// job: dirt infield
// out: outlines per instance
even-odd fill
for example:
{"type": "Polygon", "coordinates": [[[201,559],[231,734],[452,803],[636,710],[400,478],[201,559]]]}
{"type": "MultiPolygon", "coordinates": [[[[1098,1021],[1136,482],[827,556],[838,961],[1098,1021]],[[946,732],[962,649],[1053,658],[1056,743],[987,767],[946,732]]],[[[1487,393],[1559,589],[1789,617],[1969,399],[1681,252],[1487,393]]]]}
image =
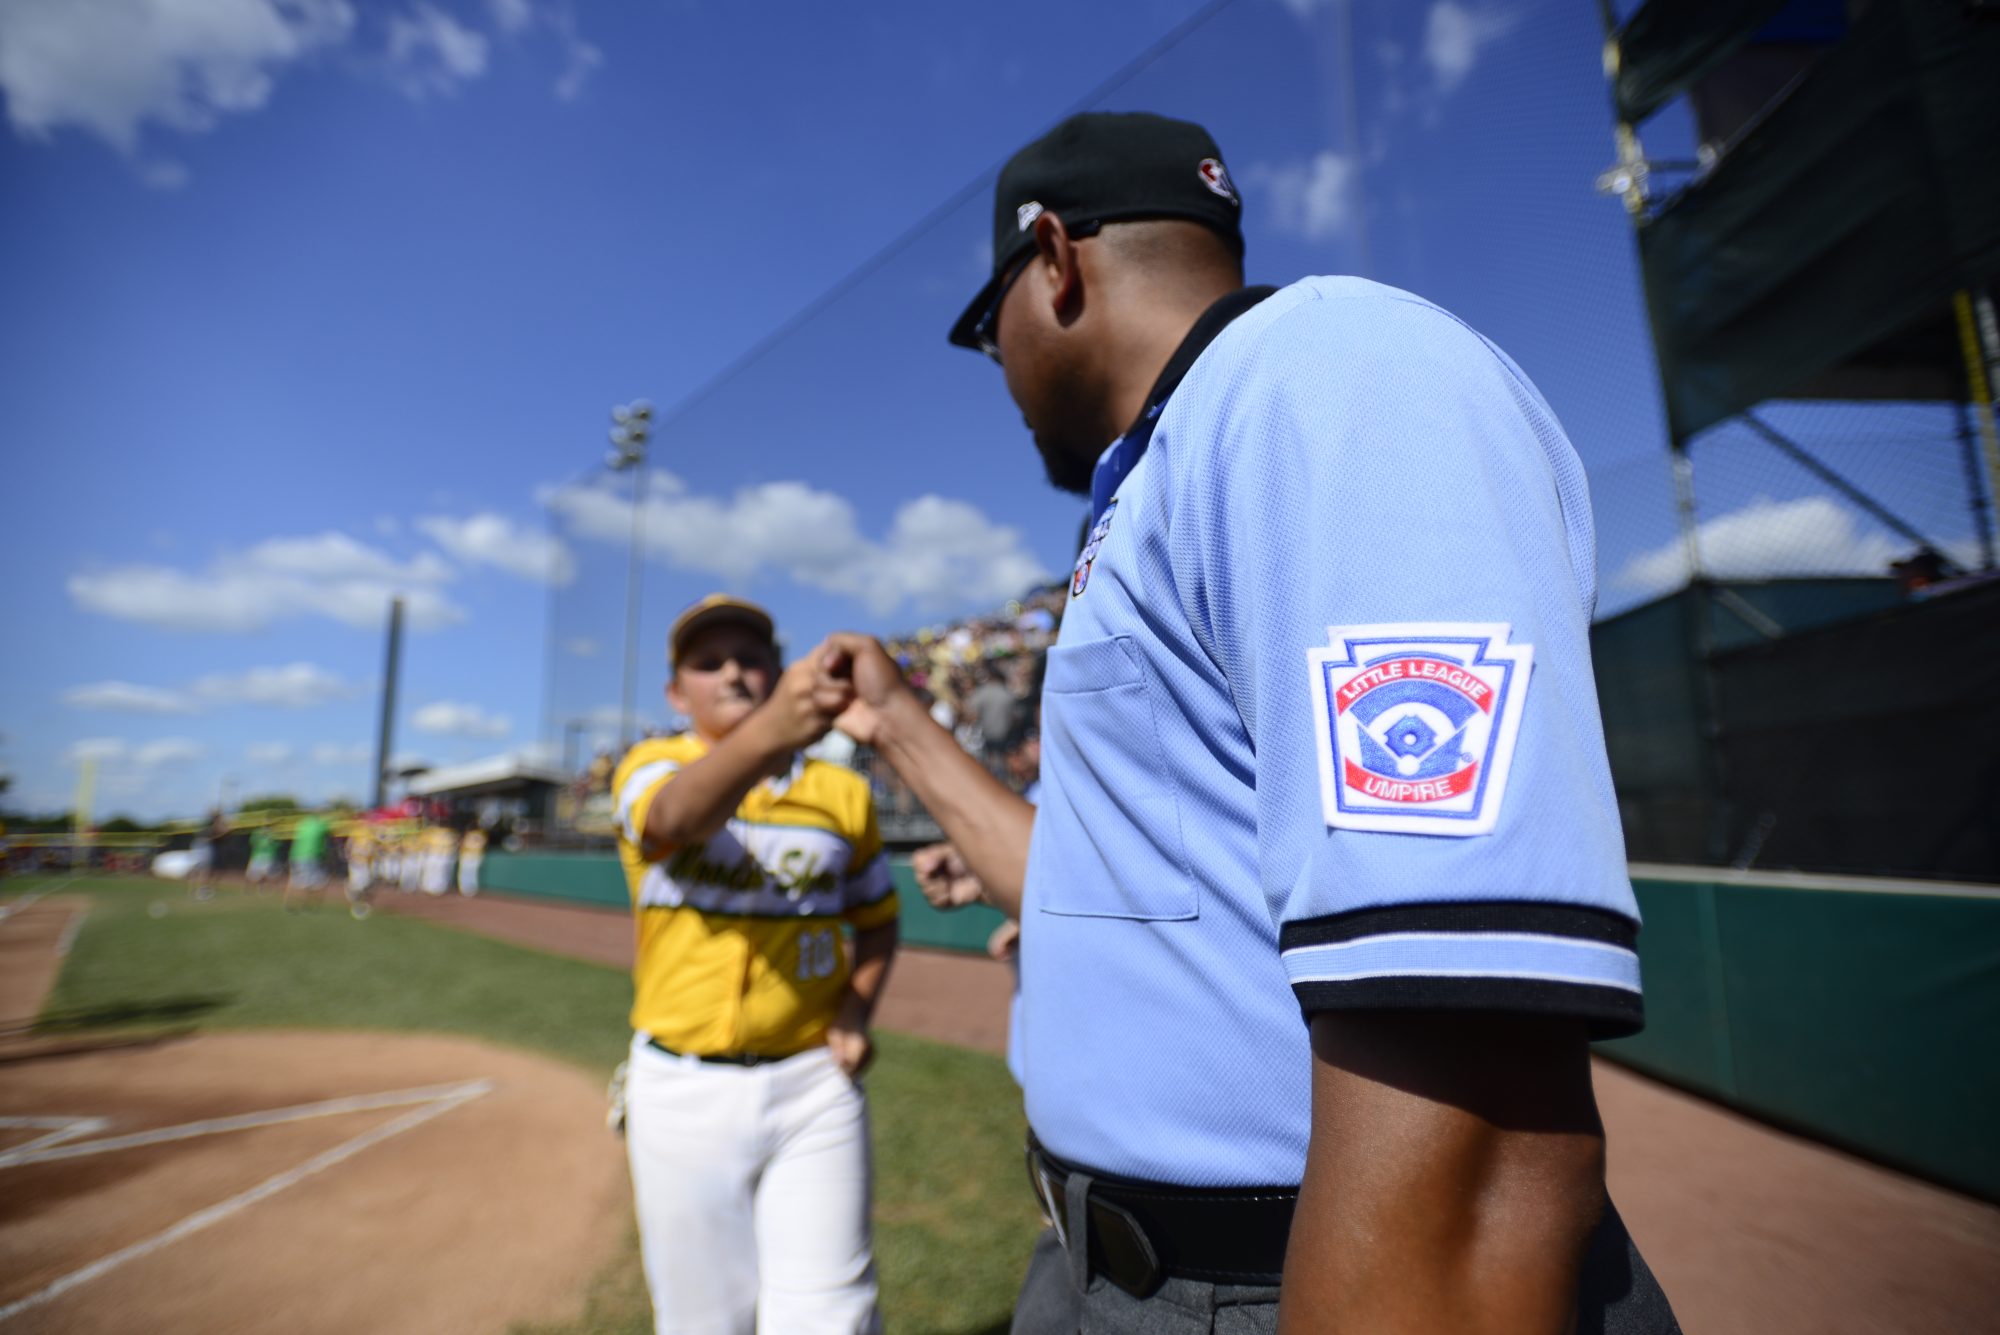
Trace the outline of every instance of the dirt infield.
{"type": "Polygon", "coordinates": [[[23,1038],[53,986],[69,943],[88,911],[87,899],[58,896],[30,895],[0,904],[0,977],[0,1051],[23,1038]]]}
{"type": "MultiPolygon", "coordinates": [[[[1610,1143],[1609,1179],[1613,1196],[1689,1331],[1709,1335],[1765,1335],[1782,1330],[1838,1335],[1994,1331],[2000,1323],[2000,1210],[1783,1132],[1599,1060],[1594,1073],[1610,1143]]],[[[1010,972],[990,959],[909,949],[899,956],[877,1019],[882,1027],[995,1052],[1004,1050],[1010,972]]],[[[376,901],[396,912],[620,967],[630,966],[632,929],[624,913],[487,895],[471,901],[387,894],[376,901]]]]}
{"type": "Polygon", "coordinates": [[[501,1330],[514,1320],[568,1317],[580,1306],[586,1281],[613,1255],[630,1218],[620,1143],[603,1129],[601,1090],[578,1070],[542,1059],[453,1038],[278,1032],[207,1035],[78,1051],[74,1044],[0,1057],[0,1331],[303,1332],[501,1330]]]}

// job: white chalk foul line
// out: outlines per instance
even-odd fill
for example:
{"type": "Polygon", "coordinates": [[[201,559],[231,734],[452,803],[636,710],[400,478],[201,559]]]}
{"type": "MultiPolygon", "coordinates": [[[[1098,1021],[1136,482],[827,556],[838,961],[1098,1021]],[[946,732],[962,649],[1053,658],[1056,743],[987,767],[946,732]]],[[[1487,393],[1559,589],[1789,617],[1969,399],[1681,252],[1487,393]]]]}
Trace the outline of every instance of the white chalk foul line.
{"type": "Polygon", "coordinates": [[[87,902],[74,911],[62,929],[56,947],[56,953],[59,958],[64,958],[69,954],[74,942],[90,912],[90,906],[87,902]]]}
{"type": "Polygon", "coordinates": [[[107,1119],[87,1117],[44,1117],[0,1115],[0,1129],[44,1130],[48,1133],[13,1148],[12,1153],[31,1151],[94,1134],[109,1126],[107,1119]]]}
{"type": "Polygon", "coordinates": [[[144,1257],[219,1222],[303,1180],[336,1165],[370,1147],[488,1093],[493,1085],[488,1079],[447,1087],[402,1117],[372,1129],[217,1204],[192,1214],[160,1233],[104,1257],[57,1279],[37,1292],[0,1308],[0,1323],[100,1277],[130,1261],[144,1257]]]}
{"type": "Polygon", "coordinates": [[[26,1145],[0,1153],[0,1168],[92,1155],[233,1131],[258,1128],[321,1117],[433,1102],[459,1096],[477,1084],[479,1094],[490,1088],[490,1082],[481,1081],[343,1097],[317,1102],[191,1122],[113,1137],[34,1149],[26,1145]]]}
{"type": "Polygon", "coordinates": [[[42,886],[6,903],[0,905],[0,922],[29,907],[41,899],[83,878],[81,875],[73,875],[48,885],[42,886]]]}

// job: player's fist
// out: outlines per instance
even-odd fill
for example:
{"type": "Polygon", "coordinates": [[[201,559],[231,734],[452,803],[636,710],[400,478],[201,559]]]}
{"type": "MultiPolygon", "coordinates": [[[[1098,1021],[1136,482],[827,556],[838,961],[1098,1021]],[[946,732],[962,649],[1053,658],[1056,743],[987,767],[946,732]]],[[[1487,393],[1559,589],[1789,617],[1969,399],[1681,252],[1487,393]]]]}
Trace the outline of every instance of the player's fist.
{"type": "Polygon", "coordinates": [[[818,652],[822,671],[829,682],[846,683],[852,691],[852,703],[837,718],[839,728],[863,746],[876,746],[884,715],[898,706],[916,703],[900,669],[876,638],[853,633],[839,632],[829,637],[818,652]]]}
{"type": "Polygon", "coordinates": [[[874,1047],[858,1000],[850,993],[827,1031],[827,1045],[842,1071],[851,1078],[858,1079],[874,1058],[874,1047]]]}
{"type": "Polygon", "coordinates": [[[851,682],[831,677],[823,670],[820,660],[824,650],[822,646],[786,667],[770,699],[771,724],[778,732],[781,742],[790,749],[802,749],[818,741],[832,727],[834,722],[853,702],[854,694],[851,682]]]}
{"type": "Polygon", "coordinates": [[[940,843],[920,849],[912,856],[912,867],[919,889],[932,906],[941,909],[956,909],[979,902],[984,894],[984,888],[952,843],[940,843]]]}

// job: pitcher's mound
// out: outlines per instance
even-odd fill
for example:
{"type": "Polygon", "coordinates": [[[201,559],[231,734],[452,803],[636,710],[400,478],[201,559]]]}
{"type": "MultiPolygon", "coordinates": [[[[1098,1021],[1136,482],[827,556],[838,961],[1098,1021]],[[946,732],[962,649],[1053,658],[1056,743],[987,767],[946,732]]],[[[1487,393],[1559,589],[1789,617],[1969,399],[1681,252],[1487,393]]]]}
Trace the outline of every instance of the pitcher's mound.
{"type": "Polygon", "coordinates": [[[271,1031],[208,1035],[79,1051],[75,1043],[10,1053],[0,1064],[0,1332],[376,1332],[503,1331],[512,1321],[560,1319],[579,1310],[587,1280],[612,1256],[631,1219],[621,1143],[604,1128],[602,1090],[593,1078],[567,1065],[470,1041],[426,1036],[271,1031]]]}

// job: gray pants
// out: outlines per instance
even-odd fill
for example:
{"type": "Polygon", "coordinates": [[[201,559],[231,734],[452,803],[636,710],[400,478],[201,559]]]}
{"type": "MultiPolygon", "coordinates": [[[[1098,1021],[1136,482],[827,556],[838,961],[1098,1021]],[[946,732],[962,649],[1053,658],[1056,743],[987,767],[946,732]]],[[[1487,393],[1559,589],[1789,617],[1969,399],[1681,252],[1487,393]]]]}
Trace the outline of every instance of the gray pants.
{"type": "MultiPolygon", "coordinates": [[[[1072,1280],[1069,1261],[1049,1228],[1037,1239],[1011,1328],[1012,1335],[1227,1335],[1271,1335],[1277,1330],[1278,1292],[1275,1287],[1219,1285],[1171,1278],[1149,1298],[1140,1301],[1096,1275],[1079,1296],[1072,1280]]],[[[1679,1335],[1680,1329],[1666,1299],[1614,1209],[1607,1201],[1606,1213],[1593,1239],[1583,1267],[1575,1335],[1679,1335]]]]}

